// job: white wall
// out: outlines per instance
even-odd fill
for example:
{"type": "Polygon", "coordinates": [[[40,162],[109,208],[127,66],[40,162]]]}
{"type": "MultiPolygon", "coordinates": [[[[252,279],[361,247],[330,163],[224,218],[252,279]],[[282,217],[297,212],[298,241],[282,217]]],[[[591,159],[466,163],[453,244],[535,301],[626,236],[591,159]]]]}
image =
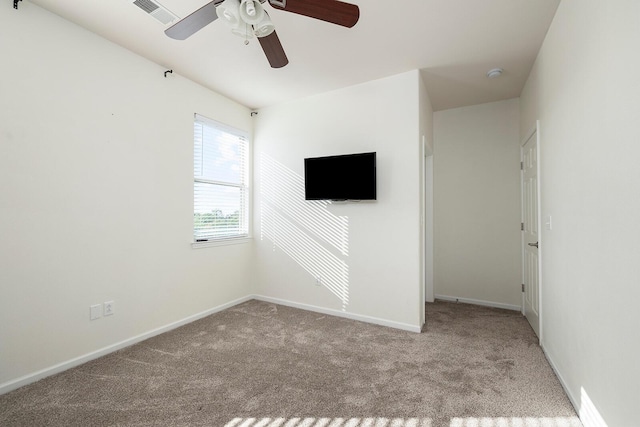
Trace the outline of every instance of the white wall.
{"type": "MultiPolygon", "coordinates": [[[[542,285],[543,347],[562,378],[572,399],[583,415],[589,407],[586,394],[609,426],[638,425],[637,405],[640,394],[639,334],[640,316],[637,302],[640,298],[640,224],[640,169],[636,161],[640,156],[640,129],[637,124],[640,111],[640,57],[638,51],[640,36],[640,2],[633,0],[614,0],[605,2],[593,1],[562,1],[521,97],[521,130],[523,134],[540,118],[541,184],[541,205],[543,220],[552,215],[552,230],[541,230],[544,243],[542,285]]],[[[596,425],[588,421],[585,426],[596,425]]]]}
{"type": "Polygon", "coordinates": [[[434,116],[434,183],[435,235],[434,252],[436,297],[450,297],[483,302],[518,309],[521,305],[520,208],[520,158],[518,108],[518,99],[503,101],[436,112],[434,116]]]}
{"type": "Polygon", "coordinates": [[[249,110],[174,74],[164,79],[163,69],[28,2],[22,2],[17,12],[8,3],[0,8],[2,74],[0,89],[0,389],[23,377],[252,293],[248,271],[250,244],[198,250],[191,250],[193,190],[193,113],[197,112],[251,132],[249,110]],[[89,305],[115,300],[115,315],[89,322],[89,305]]]}
{"type": "Polygon", "coordinates": [[[422,315],[420,264],[420,199],[419,72],[411,72],[264,109],[257,116],[255,140],[255,175],[256,281],[259,293],[269,297],[283,299],[349,315],[366,316],[400,327],[420,328],[422,315]],[[377,202],[343,203],[305,202],[303,188],[303,159],[307,157],[365,152],[377,151],[377,202]],[[324,286],[315,286],[316,276],[321,276],[324,286]]]}

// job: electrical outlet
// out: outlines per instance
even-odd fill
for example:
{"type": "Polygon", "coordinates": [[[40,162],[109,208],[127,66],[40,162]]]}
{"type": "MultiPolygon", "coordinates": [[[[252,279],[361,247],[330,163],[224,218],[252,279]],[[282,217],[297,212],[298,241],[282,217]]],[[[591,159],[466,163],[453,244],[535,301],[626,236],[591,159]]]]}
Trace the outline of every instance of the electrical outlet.
{"type": "Polygon", "coordinates": [[[101,306],[102,305],[99,304],[95,305],[91,305],[90,308],[90,320],[95,320],[101,317],[102,315],[101,306]]]}
{"type": "Polygon", "coordinates": [[[103,303],[103,312],[104,316],[109,316],[114,314],[114,301],[108,301],[103,303]]]}

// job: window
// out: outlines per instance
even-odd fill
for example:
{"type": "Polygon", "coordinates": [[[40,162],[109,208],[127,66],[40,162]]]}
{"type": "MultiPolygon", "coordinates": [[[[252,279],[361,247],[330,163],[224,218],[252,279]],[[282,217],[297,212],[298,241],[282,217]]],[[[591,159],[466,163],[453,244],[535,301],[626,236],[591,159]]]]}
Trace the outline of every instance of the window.
{"type": "Polygon", "coordinates": [[[203,242],[242,237],[248,237],[248,141],[245,133],[196,114],[194,124],[194,242],[203,242]]]}

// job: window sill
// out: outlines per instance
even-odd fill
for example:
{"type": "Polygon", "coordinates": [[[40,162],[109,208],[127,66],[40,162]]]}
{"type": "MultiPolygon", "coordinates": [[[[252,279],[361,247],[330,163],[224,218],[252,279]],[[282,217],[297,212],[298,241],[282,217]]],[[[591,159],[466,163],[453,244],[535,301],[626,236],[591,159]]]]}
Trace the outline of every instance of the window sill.
{"type": "Polygon", "coordinates": [[[243,244],[251,242],[253,238],[246,236],[248,237],[242,237],[222,239],[214,240],[199,242],[192,242],[191,245],[192,249],[200,249],[210,247],[225,246],[230,245],[243,244]]]}

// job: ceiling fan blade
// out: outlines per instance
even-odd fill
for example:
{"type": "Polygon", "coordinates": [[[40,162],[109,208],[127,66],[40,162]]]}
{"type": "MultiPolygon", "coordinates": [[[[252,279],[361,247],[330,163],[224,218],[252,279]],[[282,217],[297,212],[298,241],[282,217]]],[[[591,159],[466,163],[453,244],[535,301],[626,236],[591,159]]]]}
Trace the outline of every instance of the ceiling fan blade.
{"type": "Polygon", "coordinates": [[[217,19],[216,6],[222,2],[222,0],[214,0],[182,19],[172,26],[165,30],[165,34],[171,38],[178,40],[184,40],[217,19]]]}
{"type": "Polygon", "coordinates": [[[272,7],[282,10],[310,17],[350,28],[354,26],[358,21],[360,12],[358,6],[353,4],[343,2],[336,0],[268,0],[272,7]]]}
{"type": "Polygon", "coordinates": [[[272,68],[279,68],[283,67],[289,63],[288,58],[287,58],[281,43],[275,31],[267,36],[257,38],[272,68]]]}

